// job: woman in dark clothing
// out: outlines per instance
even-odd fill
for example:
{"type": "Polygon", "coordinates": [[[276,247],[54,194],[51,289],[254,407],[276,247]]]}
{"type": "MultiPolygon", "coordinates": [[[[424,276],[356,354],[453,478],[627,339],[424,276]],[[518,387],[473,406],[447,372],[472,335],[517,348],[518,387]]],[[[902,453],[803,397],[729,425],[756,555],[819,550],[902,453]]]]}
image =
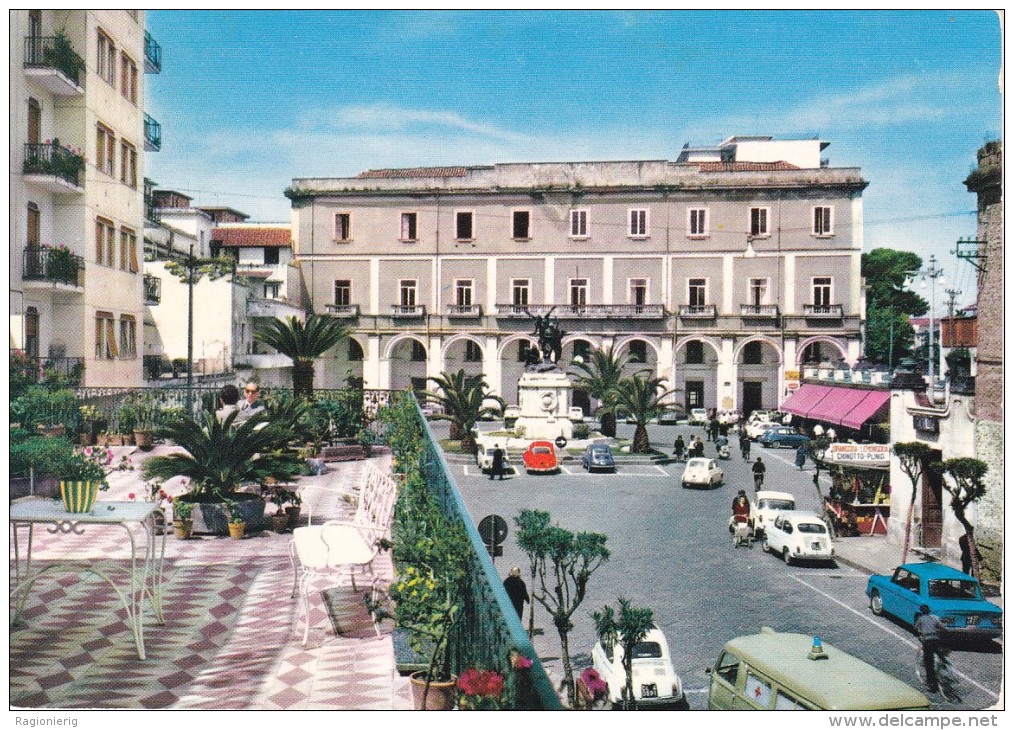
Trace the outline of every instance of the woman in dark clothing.
{"type": "Polygon", "coordinates": [[[526,585],[521,577],[521,571],[520,567],[516,566],[511,568],[509,575],[504,581],[503,585],[519,617],[523,617],[524,604],[530,600],[526,585]]]}
{"type": "Polygon", "coordinates": [[[686,448],[682,435],[678,435],[675,440],[674,445],[674,456],[677,461],[684,461],[686,448]]]}

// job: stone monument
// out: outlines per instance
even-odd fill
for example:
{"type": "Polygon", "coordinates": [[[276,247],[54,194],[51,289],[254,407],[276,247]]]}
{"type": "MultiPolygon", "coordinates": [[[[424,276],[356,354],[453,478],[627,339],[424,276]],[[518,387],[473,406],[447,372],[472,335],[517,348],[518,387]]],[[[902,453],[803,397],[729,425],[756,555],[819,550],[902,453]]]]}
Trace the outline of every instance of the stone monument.
{"type": "Polygon", "coordinates": [[[559,365],[562,349],[562,338],[565,333],[551,317],[554,306],[544,315],[532,315],[526,308],[525,313],[535,321],[533,334],[538,338],[538,351],[530,350],[528,361],[518,384],[518,396],[521,413],[515,427],[524,427],[524,439],[546,439],[552,441],[561,436],[569,441],[572,437],[572,424],[569,418],[572,385],[569,378],[559,365]]]}

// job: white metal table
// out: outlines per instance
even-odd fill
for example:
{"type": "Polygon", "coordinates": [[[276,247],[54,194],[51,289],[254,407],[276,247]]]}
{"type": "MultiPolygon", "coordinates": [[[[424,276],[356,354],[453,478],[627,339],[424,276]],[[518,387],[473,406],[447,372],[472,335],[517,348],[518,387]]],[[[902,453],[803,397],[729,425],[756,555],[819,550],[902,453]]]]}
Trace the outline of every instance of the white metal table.
{"type": "Polygon", "coordinates": [[[10,505],[9,518],[13,534],[15,565],[14,586],[11,596],[14,607],[10,617],[12,626],[23,609],[32,586],[46,574],[55,571],[72,571],[92,573],[106,581],[116,593],[125,609],[140,660],[146,659],[143,632],[144,599],[149,599],[157,624],[164,624],[162,597],[164,582],[163,567],[165,547],[165,529],[159,535],[156,527],[157,517],[164,523],[164,513],[155,502],[97,501],[90,513],[69,513],[59,500],[33,499],[10,505]],[[33,532],[37,525],[48,525],[47,532],[54,535],[82,535],[88,527],[110,527],[123,529],[128,536],[130,550],[129,569],[115,576],[100,569],[95,562],[62,557],[34,571],[32,561],[33,532]],[[21,534],[23,528],[27,528],[27,544],[22,561],[21,534]]]}

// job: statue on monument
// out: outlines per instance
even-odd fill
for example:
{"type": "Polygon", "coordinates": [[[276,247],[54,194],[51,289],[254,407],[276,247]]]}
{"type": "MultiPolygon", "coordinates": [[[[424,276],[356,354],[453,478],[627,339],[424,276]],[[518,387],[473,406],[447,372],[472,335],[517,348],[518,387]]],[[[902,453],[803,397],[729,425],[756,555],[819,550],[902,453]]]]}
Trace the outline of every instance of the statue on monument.
{"type": "Polygon", "coordinates": [[[525,308],[525,313],[535,320],[533,335],[537,337],[538,343],[538,349],[541,354],[541,361],[526,363],[532,365],[554,365],[558,364],[562,355],[562,339],[565,331],[560,328],[557,321],[550,318],[556,307],[555,305],[543,315],[534,315],[525,308]]]}

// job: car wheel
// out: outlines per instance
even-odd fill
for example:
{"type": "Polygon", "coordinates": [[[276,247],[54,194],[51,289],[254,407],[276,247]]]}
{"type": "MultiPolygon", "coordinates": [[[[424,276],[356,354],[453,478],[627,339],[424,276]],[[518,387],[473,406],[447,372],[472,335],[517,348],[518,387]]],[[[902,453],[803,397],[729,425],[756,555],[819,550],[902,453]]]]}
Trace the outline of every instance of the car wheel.
{"type": "Polygon", "coordinates": [[[768,540],[765,538],[762,543],[762,551],[766,553],[772,552],[771,551],[771,550],[768,540]]]}
{"type": "Polygon", "coordinates": [[[878,590],[874,589],[870,595],[870,608],[873,614],[880,616],[884,614],[883,602],[882,598],[878,590]]]}
{"type": "Polygon", "coordinates": [[[788,547],[784,548],[782,553],[782,557],[786,565],[792,565],[792,558],[788,547]]]}

